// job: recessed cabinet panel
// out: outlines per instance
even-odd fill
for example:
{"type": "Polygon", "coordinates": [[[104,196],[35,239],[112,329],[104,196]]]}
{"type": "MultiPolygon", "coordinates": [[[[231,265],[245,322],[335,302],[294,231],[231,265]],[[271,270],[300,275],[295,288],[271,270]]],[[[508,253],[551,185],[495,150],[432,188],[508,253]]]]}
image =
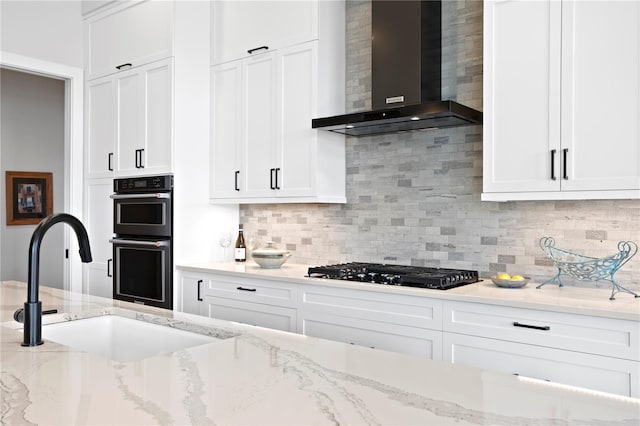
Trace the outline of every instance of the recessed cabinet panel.
{"type": "Polygon", "coordinates": [[[276,120],[275,53],[264,53],[243,62],[245,114],[244,125],[245,139],[244,172],[246,195],[250,197],[269,196],[276,185],[274,158],[275,156],[276,120]]]}
{"type": "Polygon", "coordinates": [[[131,174],[136,172],[137,159],[136,150],[143,148],[144,140],[144,136],[143,131],[144,127],[144,101],[143,97],[144,91],[144,76],[138,73],[133,72],[120,75],[117,79],[118,112],[117,117],[118,141],[118,152],[117,169],[119,173],[131,174]]]}
{"type": "Polygon", "coordinates": [[[129,64],[134,67],[156,60],[172,56],[173,48],[173,2],[167,1],[146,1],[144,2],[131,2],[128,6],[110,10],[99,16],[90,19],[85,25],[85,34],[88,41],[85,57],[85,61],[89,79],[118,72],[118,66],[129,64]]]}
{"type": "Polygon", "coordinates": [[[278,81],[279,105],[278,110],[282,115],[278,122],[277,164],[279,168],[279,196],[308,196],[313,194],[313,190],[316,186],[315,174],[309,164],[317,164],[317,131],[309,126],[311,119],[317,116],[317,84],[313,83],[317,80],[317,43],[312,42],[284,49],[278,53],[278,81]]]}
{"type": "Polygon", "coordinates": [[[318,1],[214,1],[211,9],[212,41],[212,64],[218,64],[246,57],[250,55],[249,51],[264,46],[271,50],[275,50],[285,46],[316,39],[318,35],[318,1]],[[233,23],[243,23],[238,25],[233,23]]]}
{"type": "Polygon", "coordinates": [[[171,62],[164,61],[149,67],[145,71],[145,120],[146,126],[144,151],[140,155],[140,164],[144,169],[144,173],[162,173],[172,169],[172,154],[173,150],[172,141],[172,107],[173,103],[172,94],[173,75],[171,62]]]}
{"type": "Polygon", "coordinates": [[[205,311],[207,316],[228,321],[232,321],[289,332],[296,332],[296,309],[261,304],[243,301],[207,296],[205,298],[205,311]]]}
{"type": "Polygon", "coordinates": [[[235,61],[212,67],[211,72],[211,139],[211,191],[221,198],[231,198],[244,194],[243,185],[246,179],[240,163],[242,152],[242,66],[241,61],[235,61]]]}
{"type": "Polygon", "coordinates": [[[640,363],[627,360],[618,359],[504,341],[444,332],[443,337],[443,360],[448,362],[532,378],[570,385],[627,396],[637,397],[640,374],[640,363]]]}
{"type": "Polygon", "coordinates": [[[112,277],[113,273],[112,252],[112,246],[109,240],[113,235],[113,204],[109,196],[113,193],[113,179],[95,179],[88,182],[85,188],[85,222],[92,252],[93,262],[84,265],[84,292],[96,296],[112,298],[112,277]]]}
{"type": "Polygon", "coordinates": [[[441,360],[442,352],[442,333],[438,331],[408,327],[394,324],[342,317],[312,312],[299,312],[300,333],[310,336],[328,339],[340,342],[423,357],[434,360],[441,360]]]}
{"type": "Polygon", "coordinates": [[[110,78],[104,78],[87,83],[87,112],[86,145],[87,149],[86,158],[86,173],[88,178],[99,178],[112,176],[115,168],[116,129],[114,125],[116,112],[116,100],[115,81],[110,78]]]}
{"type": "Polygon", "coordinates": [[[560,100],[560,22],[549,17],[560,9],[560,3],[553,1],[513,1],[485,2],[485,13],[486,27],[492,30],[485,32],[484,47],[486,60],[484,79],[484,109],[486,118],[484,123],[485,145],[484,190],[498,192],[559,190],[560,126],[559,116],[560,100]],[[551,150],[556,150],[555,159],[551,150]]]}
{"type": "Polygon", "coordinates": [[[562,80],[563,100],[562,120],[563,124],[563,148],[567,149],[567,180],[562,180],[562,190],[609,190],[640,189],[640,1],[564,1],[562,10],[563,28],[563,76],[562,80]]]}

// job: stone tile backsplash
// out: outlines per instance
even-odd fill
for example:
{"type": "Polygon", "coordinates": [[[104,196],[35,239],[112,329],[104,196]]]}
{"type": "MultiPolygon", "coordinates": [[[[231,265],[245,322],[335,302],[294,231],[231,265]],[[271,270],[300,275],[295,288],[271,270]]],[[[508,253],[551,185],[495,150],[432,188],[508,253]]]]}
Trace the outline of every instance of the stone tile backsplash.
{"type": "MultiPolygon", "coordinates": [[[[478,270],[485,277],[502,271],[527,275],[538,281],[551,278],[556,270],[537,244],[542,236],[553,236],[558,247],[595,257],[607,256],[616,252],[618,241],[632,240],[640,243],[640,200],[482,202],[482,125],[357,138],[346,137],[346,180],[347,204],[271,204],[241,205],[239,217],[248,239],[262,246],[270,239],[293,253],[290,262],[313,265],[353,261],[380,262],[478,270]]],[[[482,107],[482,1],[443,1],[443,29],[443,95],[476,108],[482,107]]],[[[348,112],[370,108],[371,75],[370,62],[370,2],[347,0],[347,83],[346,104],[348,112]]],[[[615,275],[622,285],[640,290],[640,254],[615,275]]],[[[582,283],[567,280],[566,284],[609,287],[608,282],[582,283]]]]}

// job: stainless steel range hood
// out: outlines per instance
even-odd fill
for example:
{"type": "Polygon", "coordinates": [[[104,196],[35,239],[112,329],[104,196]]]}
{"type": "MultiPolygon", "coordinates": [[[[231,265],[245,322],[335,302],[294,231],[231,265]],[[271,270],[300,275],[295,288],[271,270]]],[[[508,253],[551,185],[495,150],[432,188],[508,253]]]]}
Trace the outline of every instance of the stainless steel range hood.
{"type": "Polygon", "coordinates": [[[372,0],[372,111],[356,113],[313,119],[311,127],[357,137],[423,129],[482,124],[482,112],[450,100],[441,100],[442,34],[441,1],[384,1],[372,0]]]}

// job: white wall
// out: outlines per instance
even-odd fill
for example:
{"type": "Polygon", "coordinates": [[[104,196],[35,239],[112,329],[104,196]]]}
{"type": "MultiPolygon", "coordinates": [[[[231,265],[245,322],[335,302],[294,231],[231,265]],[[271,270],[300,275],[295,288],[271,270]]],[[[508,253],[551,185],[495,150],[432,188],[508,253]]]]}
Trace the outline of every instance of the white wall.
{"type": "Polygon", "coordinates": [[[83,68],[83,38],[82,19],[80,13],[80,1],[49,1],[1,0],[0,5],[0,51],[9,52],[21,55],[80,68],[83,68]]]}
{"type": "MultiPolygon", "coordinates": [[[[174,248],[175,264],[200,261],[223,260],[223,251],[218,243],[220,231],[232,231],[237,234],[238,214],[238,205],[211,205],[208,200],[209,148],[209,88],[210,84],[209,39],[209,2],[177,2],[175,10],[176,15],[175,32],[176,36],[175,57],[175,149],[174,168],[175,172],[174,231],[174,248]]],[[[227,251],[227,255],[231,256],[231,251],[227,251]]]]}
{"type": "MultiPolygon", "coordinates": [[[[27,281],[28,261],[28,247],[35,225],[6,226],[6,190],[3,179],[7,170],[20,171],[53,172],[53,186],[54,212],[62,211],[64,206],[64,97],[65,85],[64,81],[9,70],[0,69],[0,167],[3,183],[0,193],[0,231],[1,257],[0,280],[10,280],[27,281]]],[[[63,288],[64,234],[62,224],[48,230],[41,247],[40,284],[63,288]]]]}

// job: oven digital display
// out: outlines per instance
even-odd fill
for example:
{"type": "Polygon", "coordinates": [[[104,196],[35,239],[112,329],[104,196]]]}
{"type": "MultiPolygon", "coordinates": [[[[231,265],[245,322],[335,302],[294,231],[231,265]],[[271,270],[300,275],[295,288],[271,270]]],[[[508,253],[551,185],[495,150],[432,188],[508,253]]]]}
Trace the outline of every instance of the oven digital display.
{"type": "Polygon", "coordinates": [[[139,181],[135,181],[134,186],[136,188],[146,188],[147,186],[147,182],[144,180],[140,181],[139,179],[139,181]]]}

